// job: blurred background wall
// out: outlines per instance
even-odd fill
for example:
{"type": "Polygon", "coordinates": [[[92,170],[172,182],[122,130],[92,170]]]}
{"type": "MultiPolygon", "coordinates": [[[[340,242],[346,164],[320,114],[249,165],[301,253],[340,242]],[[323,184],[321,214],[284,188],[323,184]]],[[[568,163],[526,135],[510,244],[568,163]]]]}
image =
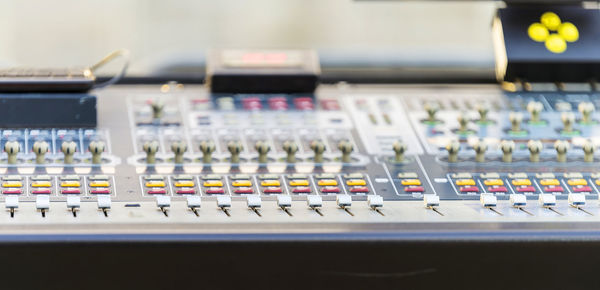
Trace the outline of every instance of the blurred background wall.
{"type": "Polygon", "coordinates": [[[90,64],[115,48],[130,48],[133,56],[130,73],[135,75],[154,74],[174,66],[195,66],[203,64],[205,51],[210,48],[292,48],[297,47],[318,49],[323,65],[409,65],[413,66],[448,65],[493,67],[493,57],[490,30],[491,18],[498,3],[491,1],[381,1],[313,0],[107,0],[98,1],[83,0],[5,0],[0,3],[0,64],[4,66],[22,65],[37,66],[56,66],[90,64]]]}

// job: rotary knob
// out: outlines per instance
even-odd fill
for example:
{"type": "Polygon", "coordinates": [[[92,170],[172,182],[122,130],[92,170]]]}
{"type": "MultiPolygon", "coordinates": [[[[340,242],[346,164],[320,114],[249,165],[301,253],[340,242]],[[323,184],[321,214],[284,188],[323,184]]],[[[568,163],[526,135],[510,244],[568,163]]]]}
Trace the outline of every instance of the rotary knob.
{"type": "Polygon", "coordinates": [[[241,142],[237,140],[233,140],[228,142],[227,146],[228,150],[230,153],[230,162],[234,164],[236,164],[240,163],[240,154],[243,150],[243,146],[241,142]]]}
{"type": "Polygon", "coordinates": [[[431,102],[427,102],[424,104],[424,108],[427,113],[428,116],[427,119],[428,122],[433,123],[436,121],[436,114],[439,110],[440,108],[438,103],[433,101],[431,102]]]}
{"type": "Polygon", "coordinates": [[[486,103],[480,103],[478,104],[477,104],[476,108],[479,114],[480,118],[479,117],[479,122],[484,124],[489,121],[487,117],[490,109],[488,104],[486,103]]]}
{"type": "Polygon", "coordinates": [[[407,145],[403,142],[400,140],[398,140],[394,142],[392,146],[395,153],[395,162],[397,162],[399,163],[404,161],[404,155],[407,149],[407,145]]]}
{"type": "Polygon", "coordinates": [[[257,151],[258,155],[258,161],[260,164],[264,164],[268,163],[268,153],[269,153],[271,149],[270,145],[266,142],[262,141],[257,141],[255,144],[255,150],[257,151]]]}
{"type": "Polygon", "coordinates": [[[573,123],[575,123],[575,115],[571,112],[563,112],[561,115],[561,120],[563,124],[563,131],[566,132],[572,132],[573,130],[573,123]]]}
{"type": "Polygon", "coordinates": [[[202,160],[203,164],[208,164],[212,162],[212,153],[216,151],[216,147],[213,141],[209,140],[204,140],[200,142],[199,146],[199,150],[203,153],[202,160]]]}
{"type": "Polygon", "coordinates": [[[156,140],[150,140],[152,141],[148,141],[143,144],[143,150],[146,154],[146,163],[149,164],[154,164],[156,161],[156,157],[155,159],[156,154],[159,150],[159,142],[156,140]]]}
{"type": "Polygon", "coordinates": [[[73,141],[63,141],[61,145],[61,151],[64,155],[64,159],[63,159],[65,164],[72,164],[74,160],[74,155],[77,149],[77,143],[73,141]]]}
{"type": "Polygon", "coordinates": [[[458,154],[460,150],[460,144],[458,140],[454,140],[454,139],[449,141],[445,148],[448,153],[448,161],[453,163],[458,161],[458,154]]]}
{"type": "Polygon", "coordinates": [[[323,163],[323,153],[325,152],[326,148],[325,144],[321,141],[319,140],[315,140],[311,142],[310,146],[314,153],[314,159],[313,159],[315,163],[323,163]]]}
{"type": "Polygon", "coordinates": [[[539,156],[543,148],[543,145],[541,141],[537,140],[530,140],[527,144],[528,149],[530,153],[530,161],[533,162],[539,162],[540,159],[539,156]]]}
{"type": "Polygon", "coordinates": [[[296,161],[296,154],[299,149],[297,144],[295,142],[291,141],[285,141],[282,146],[284,151],[286,152],[286,162],[289,163],[295,163],[296,161]]]}
{"type": "Polygon", "coordinates": [[[352,161],[351,154],[353,152],[354,148],[353,144],[347,140],[343,140],[338,143],[338,148],[341,152],[342,153],[341,157],[341,161],[344,163],[349,163],[352,161]]]}
{"type": "Polygon", "coordinates": [[[184,163],[184,154],[187,150],[188,149],[187,144],[185,141],[179,140],[171,143],[171,150],[174,154],[174,163],[176,164],[180,164],[184,163]]]}
{"type": "Polygon", "coordinates": [[[485,162],[485,151],[486,153],[488,147],[486,142],[483,140],[478,140],[473,144],[473,148],[476,153],[476,154],[475,158],[476,162],[485,162]]]}
{"type": "Polygon", "coordinates": [[[17,162],[17,155],[20,151],[20,144],[16,141],[7,141],[4,146],[4,150],[7,154],[8,160],[7,158],[7,163],[10,164],[16,164],[17,162]]]}
{"type": "Polygon", "coordinates": [[[584,161],[587,162],[592,162],[594,161],[594,157],[595,147],[592,141],[590,140],[585,140],[587,141],[583,144],[582,148],[584,152],[584,161]]]}
{"type": "Polygon", "coordinates": [[[569,143],[566,141],[562,140],[558,140],[554,143],[554,147],[556,151],[557,155],[557,161],[560,162],[566,162],[567,158],[567,152],[569,148],[569,143]]]}
{"type": "Polygon", "coordinates": [[[102,141],[96,140],[98,141],[93,141],[89,143],[88,150],[91,152],[92,156],[92,161],[91,159],[92,164],[98,164],[102,163],[102,154],[105,150],[105,143],[102,141]]]}
{"type": "Polygon", "coordinates": [[[523,115],[519,112],[510,112],[509,116],[509,120],[511,124],[511,131],[514,132],[520,132],[521,130],[521,125],[523,117],[523,115]]]}
{"type": "Polygon", "coordinates": [[[512,162],[512,158],[513,152],[515,148],[515,142],[511,140],[502,140],[500,144],[500,148],[503,154],[502,159],[503,162],[507,162],[508,163],[512,162]]]}
{"type": "Polygon", "coordinates": [[[459,124],[459,132],[467,132],[468,130],[468,125],[470,121],[470,119],[466,113],[464,112],[462,112],[458,115],[457,120],[459,124]]]}
{"type": "Polygon", "coordinates": [[[156,99],[149,102],[150,105],[152,110],[152,115],[153,119],[158,119],[162,118],[164,111],[164,109],[165,105],[163,101],[156,99]]]}
{"type": "Polygon", "coordinates": [[[588,124],[593,123],[592,114],[595,110],[595,107],[593,103],[589,102],[580,102],[578,106],[578,111],[581,113],[582,117],[581,123],[588,124]]]}
{"type": "Polygon", "coordinates": [[[44,164],[45,162],[45,156],[49,149],[49,144],[45,141],[35,141],[32,147],[32,150],[36,156],[36,164],[44,164]]]}
{"type": "Polygon", "coordinates": [[[542,103],[536,101],[532,101],[527,104],[527,110],[530,114],[530,122],[534,123],[538,123],[541,121],[540,117],[540,113],[541,113],[544,107],[542,103]]]}

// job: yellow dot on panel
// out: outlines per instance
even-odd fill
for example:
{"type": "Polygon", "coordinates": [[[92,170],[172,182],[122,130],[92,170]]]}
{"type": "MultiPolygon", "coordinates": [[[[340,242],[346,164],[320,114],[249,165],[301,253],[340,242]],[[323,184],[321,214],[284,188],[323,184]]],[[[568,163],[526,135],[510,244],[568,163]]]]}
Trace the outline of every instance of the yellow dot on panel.
{"type": "Polygon", "coordinates": [[[560,25],[558,29],[558,32],[561,37],[568,42],[573,42],[577,41],[579,37],[579,33],[577,27],[573,24],[569,22],[565,22],[560,25]]]}
{"type": "Polygon", "coordinates": [[[557,30],[561,23],[560,17],[555,13],[551,12],[546,12],[542,14],[541,19],[541,23],[545,26],[550,30],[555,31],[553,30],[557,30]]]}
{"type": "Polygon", "coordinates": [[[545,41],[549,34],[549,32],[547,28],[541,24],[539,23],[534,23],[529,26],[528,30],[528,34],[531,39],[538,42],[541,42],[545,41]]]}
{"type": "Polygon", "coordinates": [[[566,41],[557,34],[552,34],[546,39],[545,44],[546,48],[550,51],[554,53],[561,53],[565,51],[567,47],[566,41]]]}

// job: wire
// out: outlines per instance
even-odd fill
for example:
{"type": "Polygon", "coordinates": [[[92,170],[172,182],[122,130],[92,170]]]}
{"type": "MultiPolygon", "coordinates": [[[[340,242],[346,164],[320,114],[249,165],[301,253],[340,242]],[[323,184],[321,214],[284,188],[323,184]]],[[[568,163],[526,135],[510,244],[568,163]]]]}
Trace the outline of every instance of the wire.
{"type": "Polygon", "coordinates": [[[94,85],[93,89],[103,88],[114,84],[118,82],[125,75],[129,65],[130,59],[130,54],[129,50],[125,49],[120,49],[115,51],[114,51],[103,58],[98,62],[90,67],[90,69],[95,75],[95,71],[99,68],[110,62],[116,58],[120,57],[124,58],[124,63],[122,68],[120,72],[107,81],[105,82],[94,85]]]}

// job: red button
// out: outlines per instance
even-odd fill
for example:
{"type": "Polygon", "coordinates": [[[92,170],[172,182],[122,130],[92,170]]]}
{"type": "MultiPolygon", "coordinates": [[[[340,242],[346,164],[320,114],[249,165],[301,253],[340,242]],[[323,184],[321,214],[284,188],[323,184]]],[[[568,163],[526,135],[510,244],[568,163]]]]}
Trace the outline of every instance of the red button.
{"type": "Polygon", "coordinates": [[[234,193],[239,194],[252,194],[253,192],[252,188],[239,188],[235,190],[234,189],[234,193]]]}
{"type": "Polygon", "coordinates": [[[242,105],[244,109],[249,110],[258,110],[262,108],[262,105],[260,99],[256,97],[248,97],[242,100],[242,105]]]}
{"type": "Polygon", "coordinates": [[[460,187],[460,191],[463,192],[479,192],[479,188],[475,186],[463,186],[465,187],[460,187]]]}
{"type": "Polygon", "coordinates": [[[301,110],[310,110],[314,109],[313,99],[309,97],[299,97],[294,99],[294,105],[296,109],[301,110]]]}
{"type": "Polygon", "coordinates": [[[544,191],[547,192],[564,192],[564,191],[563,187],[559,186],[546,186],[545,188],[544,186],[544,191]]]}
{"type": "Polygon", "coordinates": [[[507,188],[504,186],[498,186],[496,187],[488,187],[488,191],[491,192],[495,193],[496,192],[507,192],[507,188]]]}
{"type": "Polygon", "coordinates": [[[175,192],[178,194],[194,194],[197,192],[193,189],[180,189],[175,192]]]}
{"type": "Polygon", "coordinates": [[[368,193],[369,191],[368,187],[357,186],[359,187],[354,187],[350,188],[350,192],[353,193],[368,193]]]}
{"type": "Polygon", "coordinates": [[[340,191],[339,187],[338,187],[326,186],[328,187],[323,187],[321,190],[322,193],[339,193],[340,191]]]}
{"type": "Polygon", "coordinates": [[[536,191],[534,187],[532,186],[525,186],[521,187],[518,187],[516,188],[517,192],[534,192],[536,191]]]}
{"type": "Polygon", "coordinates": [[[424,192],[424,187],[420,186],[408,186],[410,187],[405,187],[404,190],[406,192],[424,192]]]}
{"type": "Polygon", "coordinates": [[[8,189],[6,190],[2,190],[3,194],[21,194],[22,192],[22,190],[20,189],[8,189]]]}
{"type": "Polygon", "coordinates": [[[166,194],[166,190],[164,189],[154,189],[152,190],[148,190],[147,193],[150,194],[166,194]]]}
{"type": "Polygon", "coordinates": [[[287,100],[285,97],[273,97],[268,100],[269,106],[271,110],[284,110],[288,109],[288,105],[287,100]]]}
{"type": "Polygon", "coordinates": [[[294,188],[292,192],[295,193],[311,193],[311,189],[308,187],[297,187],[295,188],[294,188]]]}
{"type": "Polygon", "coordinates": [[[208,194],[224,194],[224,189],[220,188],[215,188],[217,189],[208,189],[205,191],[207,195],[208,194]]]}
{"type": "MultiPolygon", "coordinates": [[[[93,194],[110,194],[110,190],[106,188],[104,189],[99,189],[91,190],[90,193],[93,194]]],[[[149,192],[148,192],[149,194],[151,193],[149,192]]]]}
{"type": "Polygon", "coordinates": [[[324,99],[320,101],[321,107],[325,110],[340,110],[340,106],[337,100],[333,99],[324,99]]]}
{"type": "Polygon", "coordinates": [[[269,187],[271,188],[267,188],[262,191],[266,194],[277,194],[282,193],[282,189],[279,187],[269,187]]]}
{"type": "Polygon", "coordinates": [[[592,192],[592,188],[589,186],[582,186],[580,187],[574,187],[572,188],[573,192],[592,192]]]}
{"type": "Polygon", "coordinates": [[[53,192],[49,189],[40,189],[36,190],[32,190],[31,194],[50,194],[53,192]]]}
{"type": "Polygon", "coordinates": [[[65,194],[79,194],[81,193],[79,189],[65,189],[60,191],[62,192],[60,193],[65,194]]]}

